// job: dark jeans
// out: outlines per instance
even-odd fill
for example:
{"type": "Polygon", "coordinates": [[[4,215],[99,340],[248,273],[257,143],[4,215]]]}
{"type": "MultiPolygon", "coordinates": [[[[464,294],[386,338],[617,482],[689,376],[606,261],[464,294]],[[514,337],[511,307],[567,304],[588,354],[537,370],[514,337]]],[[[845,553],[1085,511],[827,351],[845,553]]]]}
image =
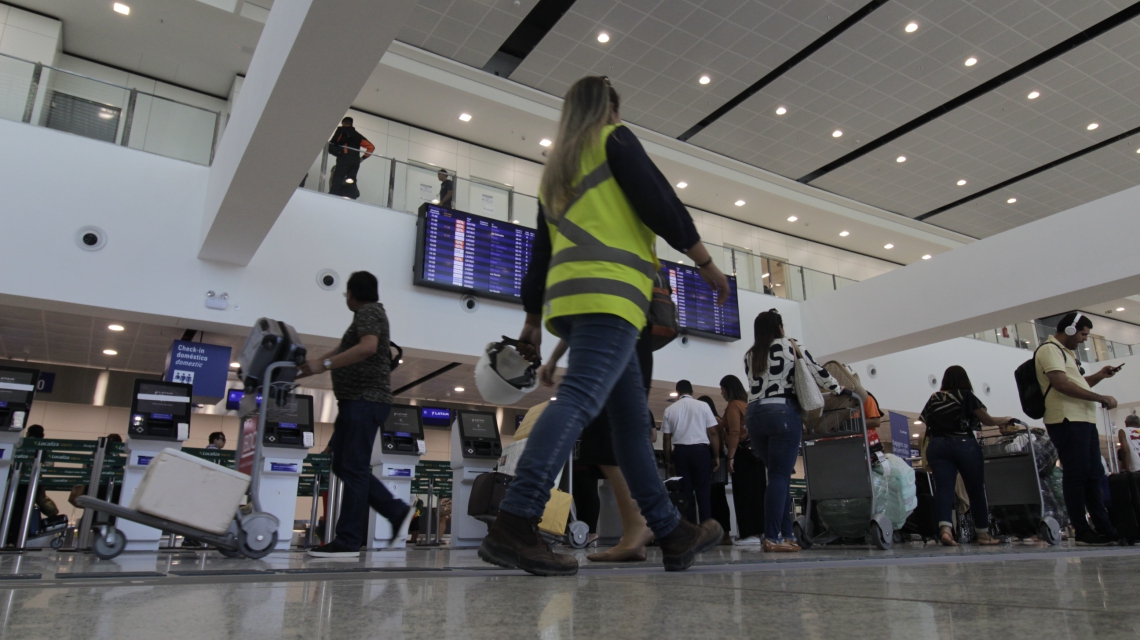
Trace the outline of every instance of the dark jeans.
{"type": "MultiPolygon", "coordinates": [[[[727,487],[727,483],[713,483],[711,486],[711,508],[712,518],[720,524],[725,534],[728,534],[731,530],[731,511],[728,503],[726,491],[727,487]]],[[[722,464],[727,464],[727,461],[723,461],[722,464]]]]}
{"type": "Polygon", "coordinates": [[[1116,532],[1112,525],[1105,507],[1101,483],[1105,473],[1102,463],[1098,429],[1094,423],[1084,422],[1072,422],[1067,420],[1063,423],[1046,425],[1049,436],[1057,450],[1063,470],[1063,490],[1065,506],[1076,533],[1080,534],[1090,529],[1089,516],[1097,533],[1116,538],[1116,532]]]}
{"type": "Polygon", "coordinates": [[[345,547],[358,550],[364,543],[369,506],[390,521],[394,528],[400,526],[408,508],[407,504],[391,495],[387,488],[372,474],[371,461],[374,442],[379,428],[386,419],[390,410],[390,404],[364,401],[339,401],[339,410],[330,444],[332,451],[332,470],[343,483],[340,511],[334,539],[345,547]]]}
{"type": "Polygon", "coordinates": [[[569,357],[567,373],[558,389],[556,401],[552,401],[533,427],[527,446],[518,463],[515,476],[500,509],[522,517],[542,517],[554,477],[567,459],[574,444],[586,424],[605,408],[609,416],[614,451],[618,464],[649,527],[659,539],[672,532],[680,522],[680,515],[672,505],[658,474],[652,445],[647,437],[651,426],[641,368],[635,353],[638,331],[627,321],[612,314],[585,314],[556,318],[553,323],[559,335],[569,343],[569,357]]]}
{"type": "Polygon", "coordinates": [[[738,530],[737,535],[739,539],[763,536],[765,532],[763,507],[767,483],[764,465],[757,457],[744,447],[738,447],[733,464],[735,471],[732,477],[734,503],[738,530]]]}
{"type": "Polygon", "coordinates": [[[573,475],[573,499],[576,510],[576,518],[588,525],[590,533],[596,533],[601,507],[601,502],[599,494],[599,480],[600,470],[595,466],[584,466],[576,464],[573,475]]]}
{"type": "Polygon", "coordinates": [[[360,166],[360,161],[353,162],[349,159],[345,158],[339,158],[334,166],[330,180],[329,191],[330,195],[336,195],[349,197],[355,199],[359,197],[359,190],[356,184],[358,171],[360,166]],[[353,182],[351,184],[347,182],[350,178],[353,182]]]}
{"type": "Polygon", "coordinates": [[[712,516],[711,499],[711,480],[712,466],[709,446],[704,444],[673,446],[672,458],[676,473],[680,478],[680,491],[691,496],[695,491],[695,503],[683,515],[693,523],[699,523],[712,516]]]}
{"type": "Polygon", "coordinates": [[[793,538],[794,505],[790,493],[790,481],[799,453],[803,427],[796,402],[792,399],[789,403],[764,403],[760,401],[751,402],[748,407],[745,423],[756,454],[766,467],[768,475],[764,499],[765,538],[774,541],[793,538]]]}
{"type": "Polygon", "coordinates": [[[977,530],[986,531],[989,526],[989,511],[985,489],[983,456],[981,446],[973,436],[932,436],[927,448],[927,460],[931,470],[935,486],[934,509],[940,525],[953,526],[952,507],[955,496],[957,475],[961,474],[970,502],[970,509],[977,530]]]}

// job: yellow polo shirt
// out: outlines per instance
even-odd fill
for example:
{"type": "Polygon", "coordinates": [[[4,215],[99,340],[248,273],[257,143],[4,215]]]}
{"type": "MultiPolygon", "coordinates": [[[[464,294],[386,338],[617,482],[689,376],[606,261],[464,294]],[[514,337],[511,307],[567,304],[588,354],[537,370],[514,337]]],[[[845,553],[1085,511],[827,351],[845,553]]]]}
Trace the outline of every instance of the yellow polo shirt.
{"type": "Polygon", "coordinates": [[[1096,423],[1096,403],[1068,396],[1050,387],[1047,372],[1064,371],[1068,379],[1081,388],[1091,390],[1085,378],[1075,353],[1058,342],[1054,336],[1050,336],[1046,343],[1037,351],[1035,360],[1037,377],[1042,390],[1050,389],[1046,396],[1044,420],[1045,424],[1058,424],[1064,421],[1096,423]]]}

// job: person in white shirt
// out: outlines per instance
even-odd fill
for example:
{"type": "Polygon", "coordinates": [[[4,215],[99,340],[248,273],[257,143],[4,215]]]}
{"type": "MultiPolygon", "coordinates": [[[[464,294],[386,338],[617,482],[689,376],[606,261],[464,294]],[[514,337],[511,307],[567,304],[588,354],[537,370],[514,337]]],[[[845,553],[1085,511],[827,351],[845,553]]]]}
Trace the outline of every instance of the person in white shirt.
{"type": "Polygon", "coordinates": [[[682,515],[695,524],[712,517],[711,504],[712,455],[708,430],[716,428],[717,421],[708,405],[692,397],[693,388],[689,380],[679,380],[675,388],[680,397],[665,411],[662,422],[663,448],[667,466],[672,470],[670,474],[680,476],[681,491],[687,495],[696,495],[695,505],[691,505],[682,515]]]}
{"type": "Polygon", "coordinates": [[[1121,461],[1122,467],[1129,471],[1140,471],[1140,417],[1135,414],[1130,414],[1125,419],[1124,428],[1118,431],[1118,437],[1120,441],[1121,461]]]}

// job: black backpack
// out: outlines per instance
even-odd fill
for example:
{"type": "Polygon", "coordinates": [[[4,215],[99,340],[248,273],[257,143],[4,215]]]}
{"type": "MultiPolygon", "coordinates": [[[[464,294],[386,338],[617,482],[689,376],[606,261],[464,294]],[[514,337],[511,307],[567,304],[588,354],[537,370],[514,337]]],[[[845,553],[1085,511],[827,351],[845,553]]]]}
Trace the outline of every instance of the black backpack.
{"type": "MultiPolygon", "coordinates": [[[[1023,412],[1032,419],[1042,419],[1045,413],[1045,398],[1051,389],[1051,385],[1043,391],[1037,379],[1035,361],[1038,350],[1050,343],[1041,344],[1035,351],[1032,358],[1018,366],[1014,373],[1016,383],[1023,412]]],[[[1067,362],[1067,355],[1062,348],[1062,354],[1067,362]]]]}

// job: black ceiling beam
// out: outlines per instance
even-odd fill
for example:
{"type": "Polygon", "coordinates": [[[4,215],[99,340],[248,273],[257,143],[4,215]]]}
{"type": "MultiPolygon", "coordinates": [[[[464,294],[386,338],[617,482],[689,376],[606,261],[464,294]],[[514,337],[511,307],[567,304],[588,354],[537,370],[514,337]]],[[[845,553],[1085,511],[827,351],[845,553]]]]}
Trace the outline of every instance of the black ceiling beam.
{"type": "Polygon", "coordinates": [[[830,163],[798,179],[800,183],[807,184],[882,147],[955,109],[968,103],[1090,41],[1112,29],[1140,15],[1140,2],[1138,2],[997,76],[960,95],[830,163]]]}
{"type": "Polygon", "coordinates": [[[916,217],[916,220],[924,221],[939,214],[1019,182],[1103,148],[1140,133],[1140,127],[1137,127],[1093,145],[1058,159],[997,184],[916,217]]]}
{"type": "Polygon", "coordinates": [[[836,38],[889,0],[873,0],[867,4],[773,70],[678,137],[679,141],[686,141],[763,89],[772,82],[786,73],[805,59],[836,38]]]}
{"type": "Polygon", "coordinates": [[[392,391],[392,395],[396,396],[439,376],[461,365],[461,363],[456,362],[452,362],[432,372],[397,389],[392,391]]]}
{"type": "Polygon", "coordinates": [[[503,77],[509,77],[513,72],[553,28],[561,18],[574,4],[575,0],[540,0],[532,9],[484,66],[482,70],[503,77]]]}

